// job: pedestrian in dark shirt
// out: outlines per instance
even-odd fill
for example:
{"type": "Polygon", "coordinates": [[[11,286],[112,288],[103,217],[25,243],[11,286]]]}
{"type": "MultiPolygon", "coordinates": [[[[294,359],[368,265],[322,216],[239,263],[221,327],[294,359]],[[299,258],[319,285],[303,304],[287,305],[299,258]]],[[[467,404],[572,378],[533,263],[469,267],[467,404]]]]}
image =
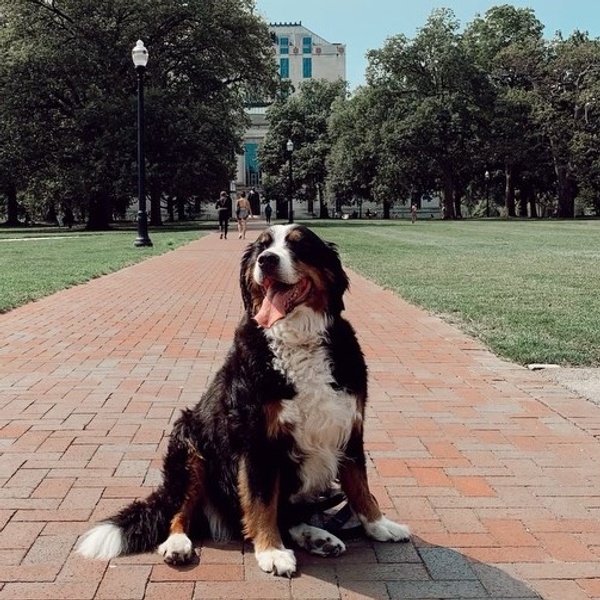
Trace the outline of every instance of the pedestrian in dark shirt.
{"type": "Polygon", "coordinates": [[[220,239],[227,239],[228,228],[229,220],[230,206],[231,202],[227,192],[222,191],[219,198],[216,203],[215,206],[218,212],[218,218],[220,234],[220,239]]]}
{"type": "Polygon", "coordinates": [[[267,202],[264,209],[265,219],[267,224],[271,224],[272,206],[271,208],[270,202],[267,201],[267,202]]]}

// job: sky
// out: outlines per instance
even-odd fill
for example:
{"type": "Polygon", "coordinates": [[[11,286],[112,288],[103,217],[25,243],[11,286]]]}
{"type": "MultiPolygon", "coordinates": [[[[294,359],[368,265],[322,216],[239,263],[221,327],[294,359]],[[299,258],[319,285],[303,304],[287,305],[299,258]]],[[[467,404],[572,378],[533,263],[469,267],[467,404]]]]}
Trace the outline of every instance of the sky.
{"type": "Polygon", "coordinates": [[[257,11],[269,22],[300,22],[314,33],[331,43],[342,43],[346,45],[346,72],[351,90],[364,83],[364,75],[367,64],[365,56],[368,50],[382,48],[387,38],[401,33],[413,39],[435,8],[451,8],[463,28],[478,14],[482,15],[491,7],[506,4],[533,9],[536,16],[545,26],[545,37],[551,38],[559,29],[566,38],[576,29],[589,32],[593,38],[600,37],[600,2],[596,0],[500,0],[496,1],[476,0],[442,0],[438,1],[422,0],[298,0],[292,3],[281,0],[255,0],[257,11]]]}

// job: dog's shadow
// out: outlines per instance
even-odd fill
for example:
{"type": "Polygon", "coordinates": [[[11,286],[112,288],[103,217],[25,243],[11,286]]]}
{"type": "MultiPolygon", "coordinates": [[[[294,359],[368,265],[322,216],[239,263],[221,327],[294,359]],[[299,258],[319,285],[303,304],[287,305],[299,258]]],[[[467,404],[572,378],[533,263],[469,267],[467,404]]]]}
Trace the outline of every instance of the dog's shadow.
{"type": "MultiPolygon", "coordinates": [[[[299,549],[295,550],[298,563],[298,572],[290,581],[292,598],[316,597],[326,599],[350,598],[380,600],[396,599],[401,600],[430,598],[495,599],[543,600],[543,597],[526,584],[497,567],[472,559],[453,549],[431,544],[414,535],[409,543],[378,543],[361,537],[346,540],[347,552],[336,558],[321,558],[299,549]]],[[[193,565],[177,568],[186,571],[206,563],[205,558],[210,562],[219,556],[232,564],[239,560],[244,566],[245,581],[268,580],[275,576],[261,571],[255,561],[251,543],[232,542],[227,544],[206,541],[196,547],[200,558],[193,565]]]]}

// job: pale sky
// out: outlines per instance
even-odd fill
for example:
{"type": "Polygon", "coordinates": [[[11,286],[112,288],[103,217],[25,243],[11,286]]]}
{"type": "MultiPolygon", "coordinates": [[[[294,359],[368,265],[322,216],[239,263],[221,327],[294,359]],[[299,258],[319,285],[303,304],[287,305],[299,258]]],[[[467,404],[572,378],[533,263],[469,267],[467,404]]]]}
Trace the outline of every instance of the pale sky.
{"type": "Polygon", "coordinates": [[[342,43],[347,45],[347,77],[351,89],[364,82],[364,74],[367,63],[365,55],[368,50],[382,47],[388,37],[401,33],[411,38],[415,37],[417,30],[423,26],[434,8],[451,8],[463,27],[472,20],[478,13],[482,15],[491,7],[506,4],[518,7],[528,7],[534,10],[537,18],[546,26],[545,35],[550,39],[558,29],[566,37],[576,29],[588,31],[592,37],[600,37],[600,0],[534,0],[524,1],[448,0],[440,2],[425,0],[302,0],[296,2],[285,2],[281,0],[256,0],[256,6],[261,15],[269,22],[298,22],[331,43],[342,43]]]}

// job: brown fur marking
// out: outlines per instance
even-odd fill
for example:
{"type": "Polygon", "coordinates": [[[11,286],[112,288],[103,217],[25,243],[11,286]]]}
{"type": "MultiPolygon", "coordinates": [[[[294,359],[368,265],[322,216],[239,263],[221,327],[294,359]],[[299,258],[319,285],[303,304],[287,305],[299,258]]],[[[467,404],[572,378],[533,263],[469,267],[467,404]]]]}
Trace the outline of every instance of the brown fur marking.
{"type": "Polygon", "coordinates": [[[252,540],[255,550],[259,552],[274,548],[281,549],[283,545],[277,523],[278,488],[278,480],[270,502],[266,505],[262,500],[253,497],[250,490],[245,462],[241,459],[238,474],[238,485],[242,514],[243,532],[245,537],[252,540]]]}
{"type": "Polygon", "coordinates": [[[205,477],[204,462],[203,458],[194,450],[190,449],[187,462],[187,468],[190,475],[190,479],[187,491],[182,505],[179,510],[172,519],[170,525],[170,535],[181,533],[187,534],[193,514],[194,510],[204,495],[204,481],[205,477]]]}
{"type": "Polygon", "coordinates": [[[279,416],[283,408],[281,402],[270,402],[264,405],[263,409],[265,416],[267,435],[270,438],[276,438],[283,434],[290,434],[292,430],[292,426],[289,424],[283,423],[279,421],[279,416]]]}
{"type": "Polygon", "coordinates": [[[304,235],[301,229],[295,228],[293,228],[288,232],[287,237],[288,240],[293,242],[296,241],[300,241],[304,235]]]}
{"type": "MultiPolygon", "coordinates": [[[[348,458],[341,463],[339,471],[339,477],[342,488],[346,495],[351,506],[355,512],[366,518],[368,522],[374,522],[383,516],[376,500],[369,490],[368,481],[366,471],[364,464],[358,464],[348,458]]],[[[362,422],[358,420],[354,423],[355,432],[362,436],[362,422]]]]}
{"type": "Polygon", "coordinates": [[[327,307],[328,298],[327,287],[331,284],[323,279],[323,273],[322,271],[302,262],[298,262],[297,267],[298,271],[302,272],[312,283],[312,290],[308,298],[306,299],[305,304],[317,312],[324,312],[327,307]]]}
{"type": "Polygon", "coordinates": [[[252,300],[252,311],[254,315],[259,311],[264,297],[264,289],[256,283],[253,276],[254,261],[249,261],[248,265],[244,273],[244,280],[246,289],[250,292],[250,296],[252,300]]]}

